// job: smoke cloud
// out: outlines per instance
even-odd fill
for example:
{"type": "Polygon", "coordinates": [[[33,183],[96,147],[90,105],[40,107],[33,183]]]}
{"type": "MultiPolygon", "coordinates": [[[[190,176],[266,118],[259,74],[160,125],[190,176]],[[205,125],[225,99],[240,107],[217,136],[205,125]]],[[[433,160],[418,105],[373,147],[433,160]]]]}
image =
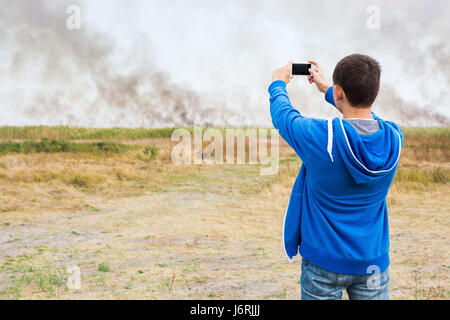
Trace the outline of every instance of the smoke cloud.
{"type": "MultiPolygon", "coordinates": [[[[301,62],[312,58],[321,62],[330,80],[334,65],[345,55],[357,52],[368,54],[379,60],[382,66],[382,86],[373,110],[379,115],[404,125],[427,126],[450,125],[449,95],[450,71],[449,49],[446,40],[450,7],[446,1],[397,1],[364,1],[316,2],[287,0],[278,2],[254,1],[192,1],[99,1],[0,0],[0,93],[2,115],[0,125],[47,125],[155,127],[191,125],[200,120],[206,125],[243,126],[270,126],[267,91],[272,69],[292,59],[301,62]],[[68,5],[78,4],[82,12],[82,29],[70,31],[66,26],[68,5]],[[381,29],[371,30],[365,26],[369,15],[366,10],[371,3],[380,7],[381,29]]],[[[338,115],[305,79],[299,77],[288,87],[292,101],[306,116],[325,117],[338,115]]]]}

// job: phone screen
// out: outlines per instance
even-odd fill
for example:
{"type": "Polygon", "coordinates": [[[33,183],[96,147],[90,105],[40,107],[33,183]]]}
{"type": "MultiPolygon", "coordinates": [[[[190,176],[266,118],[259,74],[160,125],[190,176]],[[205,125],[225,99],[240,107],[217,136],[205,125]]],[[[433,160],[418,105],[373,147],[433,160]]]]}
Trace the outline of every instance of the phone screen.
{"type": "Polygon", "coordinates": [[[293,64],[292,67],[292,75],[310,75],[309,71],[307,70],[311,68],[311,64],[293,64]]]}

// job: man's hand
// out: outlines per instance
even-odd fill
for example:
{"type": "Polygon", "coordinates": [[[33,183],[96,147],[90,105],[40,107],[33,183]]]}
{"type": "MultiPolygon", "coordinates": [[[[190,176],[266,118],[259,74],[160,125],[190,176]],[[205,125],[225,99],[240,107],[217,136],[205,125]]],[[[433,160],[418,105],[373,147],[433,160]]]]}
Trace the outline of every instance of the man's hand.
{"type": "Polygon", "coordinates": [[[279,80],[283,81],[287,84],[291,81],[293,77],[292,74],[292,67],[293,61],[288,61],[290,62],[286,65],[280,68],[273,71],[272,82],[275,81],[279,80]]]}
{"type": "Polygon", "coordinates": [[[324,73],[320,65],[315,61],[310,60],[312,61],[307,61],[316,67],[312,67],[309,71],[311,75],[309,77],[308,75],[308,80],[311,84],[314,83],[317,87],[317,88],[320,92],[325,93],[328,89],[330,86],[326,80],[325,77],[324,73]]]}

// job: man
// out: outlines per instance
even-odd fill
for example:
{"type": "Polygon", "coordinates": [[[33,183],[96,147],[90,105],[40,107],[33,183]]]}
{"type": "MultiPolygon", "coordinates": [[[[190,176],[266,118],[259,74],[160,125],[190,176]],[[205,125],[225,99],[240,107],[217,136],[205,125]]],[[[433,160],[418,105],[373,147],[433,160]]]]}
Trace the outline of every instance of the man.
{"type": "Polygon", "coordinates": [[[273,81],[269,88],[271,120],[281,136],[295,151],[302,161],[302,166],[293,188],[285,218],[283,235],[286,254],[290,260],[299,251],[302,257],[301,284],[301,299],[342,299],[342,291],[346,290],[350,299],[389,299],[389,236],[386,197],[396,171],[403,142],[402,131],[395,123],[381,119],[371,112],[371,107],[379,91],[381,69],[378,62],[367,55],[354,54],[344,58],[336,65],[333,75],[333,86],[329,85],[319,64],[314,61],[308,61],[315,66],[310,71],[309,82],[315,84],[320,92],[325,93],[325,100],[332,104],[343,114],[343,118],[324,120],[305,117],[291,105],[286,88],[291,79],[292,62],[273,72],[273,81]]]}

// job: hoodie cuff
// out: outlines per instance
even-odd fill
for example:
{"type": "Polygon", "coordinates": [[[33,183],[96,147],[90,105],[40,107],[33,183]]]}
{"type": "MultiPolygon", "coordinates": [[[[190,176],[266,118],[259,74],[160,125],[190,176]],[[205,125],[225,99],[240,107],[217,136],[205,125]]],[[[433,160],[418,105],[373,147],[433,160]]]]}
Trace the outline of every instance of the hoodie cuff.
{"type": "Polygon", "coordinates": [[[280,80],[275,80],[277,81],[273,81],[269,87],[268,91],[270,92],[268,93],[271,93],[273,89],[277,87],[281,87],[285,89],[286,87],[286,83],[284,81],[280,80]]]}

